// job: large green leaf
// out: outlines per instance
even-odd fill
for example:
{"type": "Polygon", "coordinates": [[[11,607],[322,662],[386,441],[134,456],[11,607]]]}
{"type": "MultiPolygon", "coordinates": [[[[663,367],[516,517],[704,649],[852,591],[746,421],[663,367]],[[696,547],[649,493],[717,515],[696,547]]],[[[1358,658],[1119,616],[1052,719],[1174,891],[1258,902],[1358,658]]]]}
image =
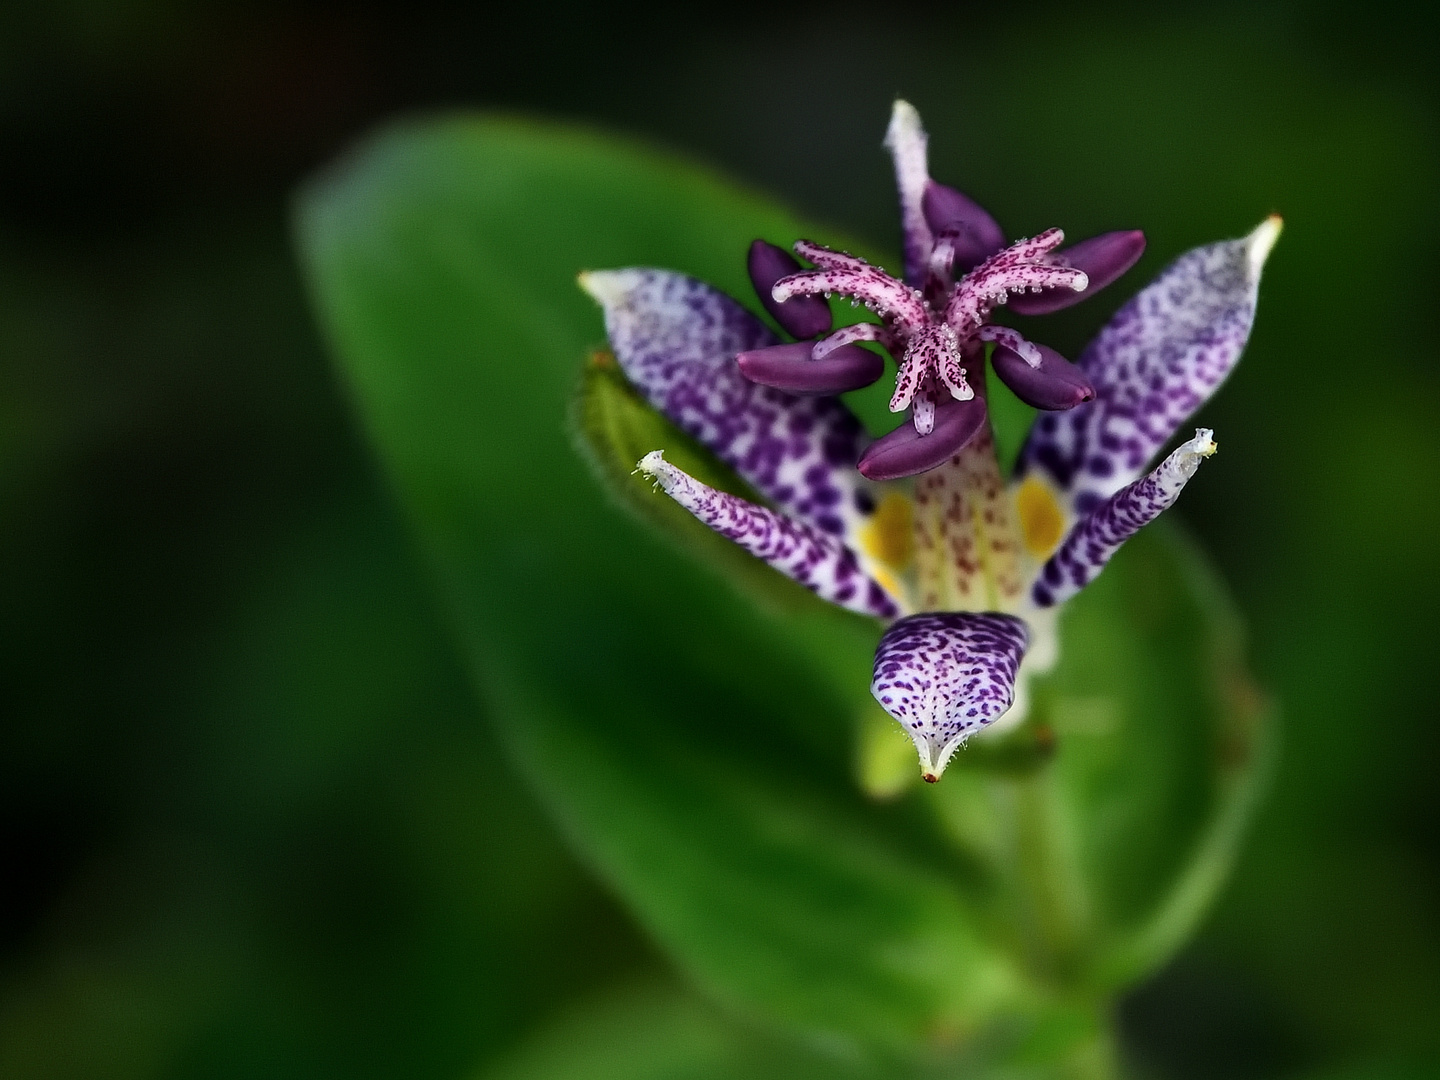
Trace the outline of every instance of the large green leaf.
{"type": "Polygon", "coordinates": [[[392,129],[310,188],[299,213],[301,241],[317,303],[369,431],[422,539],[487,703],[515,757],[575,845],[700,987],[752,1015],[845,1045],[892,1053],[943,1052],[987,1031],[1000,1043],[1060,1047],[1110,987],[1143,971],[1183,937],[1232,851],[1253,753],[1221,753],[1233,728],[1234,632],[1182,546],[1158,536],[1136,546],[1068,616],[1064,663],[1039,690],[1035,720],[1005,746],[975,747],[936,792],[880,804],[863,796],[853,778],[853,731],[873,709],[866,692],[878,624],[814,602],[758,565],[741,569],[674,513],[625,473],[635,445],[669,430],[593,366],[580,405],[572,405],[587,357],[604,339],[598,312],[573,284],[580,269],[641,264],[678,268],[746,297],[743,251],[756,235],[783,242],[803,232],[789,214],[680,160],[582,130],[458,117],[392,129]],[[589,450],[578,450],[566,420],[578,421],[589,450]]]}

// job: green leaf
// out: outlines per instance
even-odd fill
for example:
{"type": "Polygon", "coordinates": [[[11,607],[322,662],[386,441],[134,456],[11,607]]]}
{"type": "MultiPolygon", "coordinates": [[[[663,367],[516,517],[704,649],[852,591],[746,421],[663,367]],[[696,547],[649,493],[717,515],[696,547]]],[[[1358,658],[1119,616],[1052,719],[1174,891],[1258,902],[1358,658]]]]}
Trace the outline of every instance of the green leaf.
{"type": "MultiPolygon", "coordinates": [[[[724,487],[737,482],[637,399],[611,369],[583,360],[604,342],[599,313],[573,282],[583,269],[649,264],[688,272],[749,302],[743,255],[752,238],[828,237],[751,194],[670,156],[581,129],[462,117],[390,129],[306,192],[298,227],[315,300],[374,444],[417,529],[487,705],[509,749],[573,844],[686,974],[709,995],[748,1014],[852,1050],[941,1061],[962,1052],[1055,1059],[1089,1038],[1108,992],[1151,968],[1181,941],[1226,868],[1253,789],[1256,713],[1243,707],[1235,630],[1215,587],[1183,544],[1158,531],[1132,545],[1066,615],[1061,665],[1037,687],[1034,719],[1009,739],[976,741],[936,789],[882,803],[865,798],[855,778],[855,743],[879,739],[867,689],[879,624],[826,605],[716,539],[629,475],[636,458],[660,447],[724,487]],[[583,432],[584,453],[566,431],[567,418],[583,432]]],[[[903,789],[892,760],[866,778],[875,791],[903,789]]]]}

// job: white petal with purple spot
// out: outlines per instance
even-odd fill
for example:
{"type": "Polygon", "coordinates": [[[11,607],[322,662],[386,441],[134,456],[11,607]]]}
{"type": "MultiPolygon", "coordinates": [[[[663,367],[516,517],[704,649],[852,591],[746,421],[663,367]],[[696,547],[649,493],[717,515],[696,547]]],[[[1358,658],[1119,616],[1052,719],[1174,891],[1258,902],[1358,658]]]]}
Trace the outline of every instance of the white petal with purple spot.
{"type": "Polygon", "coordinates": [[[1053,556],[1045,564],[1031,591],[1032,601],[1042,607],[1063,603],[1091,582],[1127,540],[1174,503],[1203,460],[1217,452],[1211,429],[1197,429],[1195,437],[1180,446],[1150,474],[1128,485],[1084,516],[1071,530],[1053,556]]]}
{"type": "Polygon", "coordinates": [[[610,344],[624,372],[650,403],[718,456],[764,496],[791,515],[833,536],[842,536],[863,517],[857,507],[868,502],[866,482],[854,468],[869,439],[852,413],[835,397],[798,397],[749,381],[735,363],[736,354],[779,344],[779,340],[761,321],[724,293],[685,275],[659,269],[624,269],[583,273],[580,283],[603,307],[610,344]]]}
{"type": "Polygon", "coordinates": [[[1255,316],[1261,270],[1281,228],[1279,217],[1270,217],[1248,236],[1195,249],[1182,256],[1116,314],[1077,361],[1095,389],[1096,399],[1062,413],[1048,413],[1037,420],[1021,456],[1019,472],[1044,471],[1070,499],[1071,509],[1083,514],[1139,477],[1159,450],[1224,381],[1241,355],[1255,316]]]}
{"type": "Polygon", "coordinates": [[[890,619],[899,613],[898,602],[862,569],[855,554],[838,540],[802,522],[796,521],[733,495],[709,487],[664,460],[661,451],[653,451],[638,463],[636,470],[655,479],[664,492],[708,526],[826,600],[860,613],[890,619]]]}
{"type": "Polygon", "coordinates": [[[937,781],[956,750],[971,736],[1004,714],[1012,703],[1017,672],[1028,642],[1027,625],[1016,617],[994,613],[940,613],[913,614],[889,626],[877,648],[871,692],[884,709],[900,723],[917,747],[924,780],[937,781]]]}

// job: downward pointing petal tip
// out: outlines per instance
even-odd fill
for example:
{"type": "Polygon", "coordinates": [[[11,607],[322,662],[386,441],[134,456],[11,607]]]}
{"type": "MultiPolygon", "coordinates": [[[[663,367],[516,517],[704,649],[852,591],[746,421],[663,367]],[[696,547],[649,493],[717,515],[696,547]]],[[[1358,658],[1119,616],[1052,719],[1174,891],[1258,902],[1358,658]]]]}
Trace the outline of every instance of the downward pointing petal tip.
{"type": "Polygon", "coordinates": [[[871,694],[911,737],[918,753],[922,778],[929,783],[937,783],[954,753],[969,737],[1002,716],[1012,705],[1018,668],[1029,641],[1028,626],[1018,618],[997,613],[931,612],[908,616],[889,626],[877,647],[871,694]]]}

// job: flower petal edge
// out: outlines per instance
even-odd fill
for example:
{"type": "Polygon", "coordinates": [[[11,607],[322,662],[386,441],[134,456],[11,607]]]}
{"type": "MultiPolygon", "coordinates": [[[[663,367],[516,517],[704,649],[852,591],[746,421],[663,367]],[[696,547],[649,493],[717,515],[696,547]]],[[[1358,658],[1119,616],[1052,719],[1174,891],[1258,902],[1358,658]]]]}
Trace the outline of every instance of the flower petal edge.
{"type": "Polygon", "coordinates": [[[1077,361],[1095,389],[1096,399],[1063,413],[1050,413],[1037,419],[1018,458],[1017,480],[1033,470],[1043,471],[1069,499],[1071,511],[1084,514],[1141,476],[1157,453],[1220,386],[1236,364],[1246,344],[1255,316],[1261,270],[1282,228],[1281,218],[1273,215],[1245,237],[1200,247],[1182,255],[1117,312],[1077,361]]]}
{"type": "Polygon", "coordinates": [[[659,269],[629,268],[580,274],[579,284],[602,306],[611,347],[626,376],[652,406],[709,449],[759,493],[788,514],[837,538],[862,523],[865,481],[853,468],[869,440],[857,418],[837,398],[796,396],[747,380],[736,362],[737,354],[778,345],[780,340],[762,321],[729,296],[687,275],[659,269]]]}
{"type": "Polygon", "coordinates": [[[932,783],[940,778],[956,750],[971,736],[1004,714],[1013,702],[1017,673],[1030,637],[1025,622],[1013,616],[990,612],[931,612],[904,617],[888,627],[877,648],[871,691],[878,703],[903,727],[917,747],[923,779],[932,783]]]}

